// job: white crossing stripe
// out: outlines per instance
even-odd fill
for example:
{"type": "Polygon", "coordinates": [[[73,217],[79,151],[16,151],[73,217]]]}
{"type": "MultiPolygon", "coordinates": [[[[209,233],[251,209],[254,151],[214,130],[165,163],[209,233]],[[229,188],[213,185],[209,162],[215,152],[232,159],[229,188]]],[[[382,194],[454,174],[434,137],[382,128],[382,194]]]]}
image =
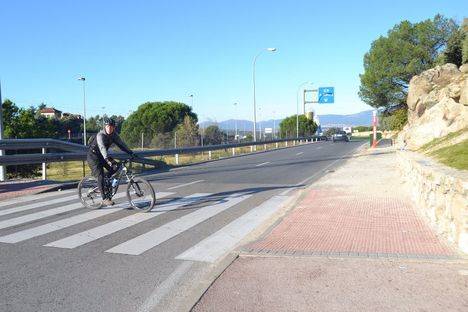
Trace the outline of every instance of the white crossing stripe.
{"type": "Polygon", "coordinates": [[[234,194],[225,198],[221,199],[219,203],[201,208],[192,213],[183,216],[160,227],[114,247],[105,252],[133,255],[139,255],[148,250],[151,249],[175,236],[216,215],[252,196],[253,195],[238,194],[234,194]]]}
{"type": "Polygon", "coordinates": [[[45,198],[53,196],[57,196],[67,194],[72,192],[76,192],[76,189],[69,189],[71,190],[57,191],[56,191],[44,193],[32,195],[22,196],[10,199],[3,201],[0,202],[0,207],[2,207],[14,204],[27,202],[45,198]]]}
{"type": "Polygon", "coordinates": [[[44,245],[49,247],[66,248],[71,249],[83,245],[114,233],[121,230],[137,224],[155,217],[164,213],[169,210],[173,210],[190,204],[198,201],[211,194],[200,193],[193,194],[182,199],[178,200],[162,205],[161,208],[147,213],[137,213],[91,229],[44,245]]]}
{"type": "Polygon", "coordinates": [[[282,196],[274,196],[268,200],[232,222],[191,248],[176,257],[175,259],[184,260],[189,260],[214,263],[214,262],[233,248],[247,235],[271,216],[279,209],[288,197],[282,196]]]}
{"type": "MultiPolygon", "coordinates": [[[[107,208],[88,212],[50,223],[16,232],[11,234],[0,237],[0,242],[7,243],[16,243],[39,236],[56,231],[81,223],[113,213],[121,210],[129,206],[120,204],[111,208],[107,208]]],[[[164,198],[175,193],[162,192],[157,194],[157,198],[164,198]]]]}
{"type": "Polygon", "coordinates": [[[187,186],[198,183],[206,181],[204,180],[198,180],[196,181],[195,181],[179,185],[168,188],[168,190],[170,190],[182,187],[187,186]]]}
{"type": "Polygon", "coordinates": [[[269,162],[266,162],[258,164],[257,163],[256,167],[262,166],[271,163],[269,162]]]}
{"type": "Polygon", "coordinates": [[[0,216],[19,212],[37,208],[41,208],[45,206],[51,205],[68,201],[79,199],[78,194],[77,192],[76,194],[69,196],[55,199],[46,201],[38,202],[33,203],[22,206],[7,209],[3,210],[0,210],[0,216]]]}
{"type": "MultiPolygon", "coordinates": [[[[77,209],[84,208],[86,209],[81,202],[71,204],[64,206],[56,208],[46,210],[14,218],[0,221],[0,229],[2,229],[22,224],[41,219],[51,216],[66,212],[72,211],[77,209]]],[[[112,198],[115,199],[121,198],[126,196],[126,192],[118,193],[112,198]]]]}
{"type": "Polygon", "coordinates": [[[302,152],[300,152],[296,154],[298,156],[304,153],[302,152]]]}

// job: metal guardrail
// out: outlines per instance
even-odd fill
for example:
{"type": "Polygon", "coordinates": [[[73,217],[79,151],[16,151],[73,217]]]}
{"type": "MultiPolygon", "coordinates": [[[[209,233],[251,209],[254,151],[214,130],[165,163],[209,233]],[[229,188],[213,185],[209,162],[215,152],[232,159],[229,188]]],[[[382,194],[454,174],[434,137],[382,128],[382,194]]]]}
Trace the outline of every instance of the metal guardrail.
{"type": "MultiPolygon", "coordinates": [[[[0,156],[0,164],[5,166],[12,165],[34,164],[70,161],[81,161],[86,160],[87,152],[87,148],[82,145],[51,139],[24,139],[10,140],[0,140],[0,149],[9,150],[40,149],[45,149],[49,148],[68,151],[69,152],[57,153],[44,153],[28,154],[20,154],[0,156]]],[[[137,156],[141,157],[134,162],[152,165],[154,163],[150,160],[145,160],[144,157],[172,155],[178,156],[180,154],[190,154],[208,151],[208,152],[217,150],[230,149],[241,147],[254,146],[295,141],[325,140],[324,136],[313,136],[309,137],[281,139],[267,141],[249,142],[204,146],[167,149],[160,149],[141,151],[136,151],[137,156]]],[[[111,154],[114,158],[123,159],[129,159],[126,153],[120,152],[111,154]]]]}
{"type": "Polygon", "coordinates": [[[49,148],[63,150],[72,152],[81,151],[86,151],[87,149],[84,145],[53,139],[2,139],[0,142],[0,150],[27,150],[36,149],[49,148]]]}

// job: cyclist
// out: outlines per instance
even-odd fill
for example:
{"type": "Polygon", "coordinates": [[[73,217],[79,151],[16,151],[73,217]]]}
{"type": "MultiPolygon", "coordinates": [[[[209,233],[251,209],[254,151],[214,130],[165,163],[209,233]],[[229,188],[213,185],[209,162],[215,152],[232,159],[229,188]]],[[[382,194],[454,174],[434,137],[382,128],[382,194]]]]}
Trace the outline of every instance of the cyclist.
{"type": "Polygon", "coordinates": [[[117,145],[120,149],[133,157],[137,157],[126,145],[115,131],[115,121],[111,118],[104,118],[104,128],[93,137],[90,139],[89,148],[87,156],[87,161],[89,166],[92,171],[92,175],[97,179],[99,190],[102,194],[102,204],[105,206],[110,206],[114,204],[111,198],[107,198],[105,194],[105,189],[104,168],[106,168],[108,177],[112,176],[115,172],[117,164],[113,158],[108,155],[108,149],[113,144],[117,145]]]}

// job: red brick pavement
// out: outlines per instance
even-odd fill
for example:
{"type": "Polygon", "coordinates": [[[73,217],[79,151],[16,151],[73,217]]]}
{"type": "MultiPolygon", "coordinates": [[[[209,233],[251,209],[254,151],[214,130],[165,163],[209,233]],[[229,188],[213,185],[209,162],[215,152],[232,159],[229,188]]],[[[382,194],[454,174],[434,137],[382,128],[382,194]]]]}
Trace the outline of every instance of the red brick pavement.
{"type": "Polygon", "coordinates": [[[3,200],[16,197],[34,194],[40,193],[53,188],[61,185],[60,183],[56,183],[49,181],[42,181],[35,180],[31,181],[18,181],[0,182],[0,200],[3,200]]]}
{"type": "Polygon", "coordinates": [[[340,192],[324,190],[311,190],[294,210],[264,238],[248,246],[247,250],[252,252],[296,254],[296,253],[327,254],[341,253],[359,256],[380,255],[380,254],[406,257],[411,256],[449,256],[454,255],[453,251],[440,241],[434,233],[417,213],[409,201],[396,197],[389,198],[373,196],[357,196],[340,192]]]}

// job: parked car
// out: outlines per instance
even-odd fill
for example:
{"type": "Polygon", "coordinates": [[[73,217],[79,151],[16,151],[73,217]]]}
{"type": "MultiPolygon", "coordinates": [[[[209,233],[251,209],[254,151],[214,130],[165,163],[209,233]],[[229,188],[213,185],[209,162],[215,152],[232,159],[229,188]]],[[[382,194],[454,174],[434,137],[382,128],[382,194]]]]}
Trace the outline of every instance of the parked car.
{"type": "Polygon", "coordinates": [[[338,141],[342,141],[349,142],[350,140],[350,139],[348,135],[345,131],[339,131],[332,135],[332,140],[333,142],[338,141]]]}

